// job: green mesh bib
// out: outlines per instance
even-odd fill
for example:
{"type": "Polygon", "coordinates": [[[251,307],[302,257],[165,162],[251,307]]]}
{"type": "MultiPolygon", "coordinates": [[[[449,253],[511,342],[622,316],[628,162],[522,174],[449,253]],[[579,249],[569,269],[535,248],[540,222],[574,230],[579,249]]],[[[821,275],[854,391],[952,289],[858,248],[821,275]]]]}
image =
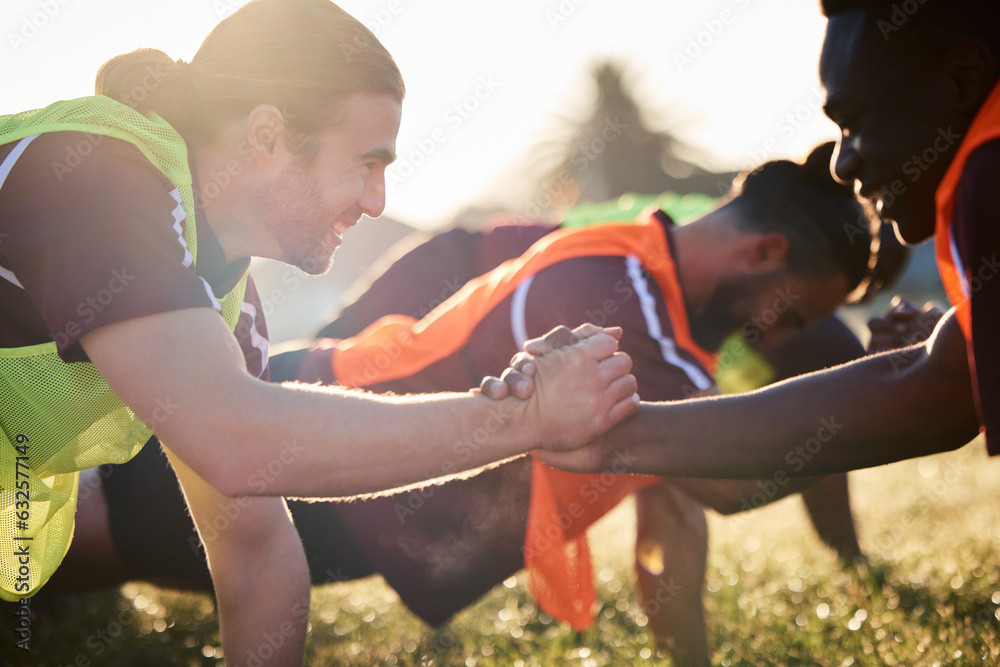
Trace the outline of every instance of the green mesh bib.
{"type": "MultiPolygon", "coordinates": [[[[27,347],[0,349],[0,598],[11,601],[32,595],[48,580],[68,550],[73,532],[80,471],[100,464],[128,462],[152,435],[142,420],[155,421],[156,415],[135,415],[112,391],[93,365],[86,363],[65,364],[57,354],[55,342],[27,347]]],[[[76,131],[118,138],[132,143],[177,187],[186,219],[184,238],[194,261],[197,255],[192,178],[187,164],[187,148],[177,132],[154,113],[148,118],[110,98],[100,96],[59,102],[43,109],[0,117],[0,146],[45,132],[76,131]]],[[[220,302],[222,314],[231,331],[235,328],[244,296],[247,275],[220,302]]]]}

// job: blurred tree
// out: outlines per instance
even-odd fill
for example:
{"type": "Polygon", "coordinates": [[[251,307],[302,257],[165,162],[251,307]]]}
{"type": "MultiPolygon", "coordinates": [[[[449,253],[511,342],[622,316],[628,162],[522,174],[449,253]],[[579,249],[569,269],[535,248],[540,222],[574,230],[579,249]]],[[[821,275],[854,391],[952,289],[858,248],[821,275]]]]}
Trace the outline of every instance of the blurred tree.
{"type": "Polygon", "coordinates": [[[597,94],[591,114],[580,123],[564,118],[564,136],[541,145],[532,156],[545,175],[539,180],[540,194],[546,195],[552,208],[566,208],[580,202],[608,200],[626,193],[653,194],[670,191],[681,194],[696,193],[718,196],[726,192],[735,174],[709,171],[687,157],[698,154],[672,131],[652,129],[646,113],[627,87],[622,66],[612,62],[597,64],[593,71],[597,94]]]}

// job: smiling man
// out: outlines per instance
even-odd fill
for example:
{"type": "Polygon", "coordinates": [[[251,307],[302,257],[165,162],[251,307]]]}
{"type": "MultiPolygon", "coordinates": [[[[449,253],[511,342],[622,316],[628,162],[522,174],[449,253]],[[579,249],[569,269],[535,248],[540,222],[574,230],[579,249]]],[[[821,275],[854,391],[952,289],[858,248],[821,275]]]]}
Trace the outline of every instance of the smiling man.
{"type": "Polygon", "coordinates": [[[188,65],[146,48],[108,61],[98,74],[97,96],[67,101],[0,119],[0,483],[0,599],[19,600],[32,596],[54,572],[72,539],[79,469],[132,459],[154,432],[166,444],[192,516],[202,531],[218,603],[224,650],[231,662],[301,663],[309,606],[309,579],[303,549],[280,496],[342,496],[377,491],[425,480],[430,469],[459,472],[543,446],[579,445],[632,412],[637,404],[628,356],[616,352],[616,338],[594,327],[580,345],[547,361],[543,397],[497,403],[473,392],[429,396],[381,397],[302,385],[266,383],[267,338],[248,268],[251,256],[274,258],[317,274],[327,269],[344,233],[365,214],[376,218],[384,208],[384,169],[393,160],[404,88],[390,54],[364,26],[327,0],[254,0],[215,27],[188,65]],[[458,459],[455,448],[499,409],[509,416],[471,456],[458,459]],[[260,471],[281,470],[260,484],[260,471]],[[266,638],[281,636],[280,648],[266,638]]]}
{"type": "MultiPolygon", "coordinates": [[[[620,224],[581,227],[580,213],[570,215],[560,230],[548,225],[505,225],[481,236],[456,228],[402,257],[312,343],[273,356],[271,378],[363,386],[374,391],[403,393],[461,388],[505,366],[525,338],[583,319],[621,327],[620,348],[633,358],[640,391],[651,400],[676,400],[713,387],[711,372],[720,343],[735,330],[773,353],[753,364],[756,378],[797,375],[858,357],[864,349],[846,326],[832,318],[800,331],[831,313],[849,291],[868,281],[871,252],[870,218],[849,187],[834,182],[829,171],[832,143],[817,148],[804,163],[768,162],[740,178],[726,203],[705,202],[702,216],[680,227],[671,221],[670,208],[624,214],[615,205],[599,218],[620,224]],[[444,283],[459,291],[421,320],[403,316],[438,298],[444,283]]],[[[347,503],[290,503],[289,507],[304,544],[314,584],[381,573],[411,610],[428,623],[440,624],[522,567],[529,570],[539,608],[579,629],[593,624],[595,595],[586,528],[636,488],[636,573],[649,628],[678,664],[705,664],[709,655],[702,597],[709,541],[703,505],[729,514],[778,499],[817,480],[715,481],[613,475],[567,476],[520,457],[469,479],[347,503]]],[[[52,583],[70,588],[116,584],[133,577],[175,587],[202,589],[210,581],[190,521],[159,451],[147,448],[125,466],[92,471],[77,519],[82,531],[52,583]]],[[[808,489],[807,504],[820,535],[847,560],[860,554],[850,515],[846,476],[834,476],[808,489]]],[[[728,377],[754,354],[746,345],[733,343],[718,363],[728,377]]],[[[631,459],[624,454],[610,470],[627,474],[631,459]]],[[[464,444],[458,456],[472,455],[476,441],[464,444]]]]}
{"type": "MultiPolygon", "coordinates": [[[[1000,281],[996,278],[1000,245],[1000,199],[996,186],[1000,171],[1000,2],[927,0],[901,21],[896,2],[829,0],[822,5],[829,19],[819,71],[828,96],[826,110],[842,131],[833,166],[835,173],[872,199],[896,225],[898,237],[915,244],[934,236],[940,271],[953,306],[928,341],[905,351],[906,364],[899,364],[898,353],[882,354],[747,395],[675,404],[643,405],[639,414],[596,445],[565,455],[544,456],[553,464],[575,470],[601,470],[615,456],[615,442],[628,442],[639,471],[663,474],[729,477],[767,477],[779,471],[800,475],[849,470],[954,449],[984,430],[990,454],[1000,453],[1000,281]],[[823,419],[834,419],[844,427],[793,470],[787,457],[815,438],[823,419]]],[[[510,383],[527,382],[524,375],[510,374],[510,383]]]]}

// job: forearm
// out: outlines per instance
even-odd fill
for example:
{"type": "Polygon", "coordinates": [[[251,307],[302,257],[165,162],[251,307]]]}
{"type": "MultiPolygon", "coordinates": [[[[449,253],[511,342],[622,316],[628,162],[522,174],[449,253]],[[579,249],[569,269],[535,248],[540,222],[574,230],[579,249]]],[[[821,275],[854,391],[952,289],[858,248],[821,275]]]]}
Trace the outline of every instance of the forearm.
{"type": "Polygon", "coordinates": [[[822,474],[872,466],[960,447],[976,435],[977,428],[968,373],[962,372],[964,347],[958,347],[959,363],[948,365],[954,371],[942,372],[940,364],[930,364],[926,348],[914,348],[906,358],[893,351],[830,370],[791,380],[748,394],[663,404],[643,404],[638,415],[611,431],[604,439],[600,454],[605,464],[620,452],[627,452],[635,472],[702,477],[768,479],[777,474],[792,476],[822,474]]]}
{"type": "Polygon", "coordinates": [[[730,515],[758,507],[781,499],[810,487],[826,477],[791,477],[786,474],[778,474],[766,479],[709,479],[689,477],[663,477],[666,482],[703,506],[723,515],[730,515]]]}
{"type": "MultiPolygon", "coordinates": [[[[263,663],[281,665],[301,665],[308,621],[310,588],[309,572],[300,538],[281,498],[235,498],[223,496],[168,450],[168,455],[177,475],[206,553],[218,604],[221,637],[228,664],[241,665],[263,663]]],[[[191,549],[198,545],[192,541],[191,549]]]]}
{"type": "Polygon", "coordinates": [[[308,568],[301,546],[294,548],[293,543],[298,543],[300,538],[289,520],[252,549],[238,549],[222,545],[210,559],[211,569],[218,605],[221,637],[228,664],[243,665],[253,664],[302,665],[310,604],[310,584],[308,568]]]}
{"type": "Polygon", "coordinates": [[[93,332],[83,341],[88,354],[121,399],[148,422],[162,441],[199,476],[226,495],[277,495],[332,497],[382,490],[477,466],[525,451],[541,439],[528,425],[538,408],[512,398],[498,403],[474,394],[433,395],[421,398],[388,397],[317,386],[271,384],[247,375],[240,348],[214,312],[195,309],[127,321],[93,332]],[[185,346],[180,332],[205,344],[185,346]],[[163,358],[151,356],[149,348],[163,350],[163,358]]]}
{"type": "Polygon", "coordinates": [[[817,534],[827,545],[836,550],[839,556],[846,561],[864,557],[859,544],[851,509],[848,475],[844,474],[825,476],[818,483],[803,491],[802,496],[805,505],[817,534]]]}
{"type": "Polygon", "coordinates": [[[207,451],[189,448],[195,464],[222,473],[212,481],[232,494],[283,495],[310,497],[348,496],[384,490],[473,469],[523,453],[533,447],[540,436],[529,427],[525,404],[517,399],[494,401],[472,393],[400,397],[384,396],[305,385],[273,385],[262,383],[251,391],[242,413],[219,434],[223,440],[207,451]],[[218,462],[225,451],[231,462],[227,467],[218,462]]]}
{"type": "Polygon", "coordinates": [[[669,482],[644,489],[636,494],[636,581],[643,612],[649,617],[649,624],[659,647],[670,650],[677,665],[704,665],[709,661],[702,597],[708,542],[708,534],[705,512],[697,503],[676,490],[669,482]]]}
{"type": "Polygon", "coordinates": [[[472,468],[520,454],[544,443],[565,449],[582,446],[635,410],[638,405],[630,358],[617,352],[616,337],[595,329],[582,341],[538,360],[537,392],[527,401],[511,398],[496,402],[474,393],[412,397],[386,397],[315,386],[273,385],[248,376],[239,346],[216,314],[206,309],[191,309],[124,321],[90,332],[81,342],[96,367],[121,400],[140,416],[148,416],[156,434],[199,475],[225,495],[346,496],[385,490],[472,468]]]}

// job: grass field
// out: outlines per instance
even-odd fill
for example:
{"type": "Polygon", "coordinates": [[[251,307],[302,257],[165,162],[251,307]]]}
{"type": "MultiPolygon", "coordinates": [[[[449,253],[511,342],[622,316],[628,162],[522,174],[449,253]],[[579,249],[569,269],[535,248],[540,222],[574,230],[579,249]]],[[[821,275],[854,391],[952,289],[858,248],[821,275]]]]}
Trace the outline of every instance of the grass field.
{"type": "MultiPolygon", "coordinates": [[[[871,560],[869,567],[845,570],[815,536],[798,499],[793,498],[735,517],[710,516],[711,543],[706,595],[715,665],[1000,665],[1000,460],[990,460],[979,441],[957,452],[851,474],[851,486],[861,542],[871,560]]],[[[632,597],[631,549],[635,531],[631,505],[626,502],[592,529],[601,606],[596,626],[580,634],[536,611],[522,574],[507,581],[438,631],[423,626],[398,603],[393,592],[378,579],[313,589],[308,665],[477,665],[482,666],[671,664],[656,652],[640,606],[632,597]]],[[[30,654],[17,650],[9,614],[0,622],[0,663],[44,666],[89,665],[222,665],[214,607],[207,596],[180,594],[135,584],[104,593],[59,598],[33,618],[30,654]]]]}

